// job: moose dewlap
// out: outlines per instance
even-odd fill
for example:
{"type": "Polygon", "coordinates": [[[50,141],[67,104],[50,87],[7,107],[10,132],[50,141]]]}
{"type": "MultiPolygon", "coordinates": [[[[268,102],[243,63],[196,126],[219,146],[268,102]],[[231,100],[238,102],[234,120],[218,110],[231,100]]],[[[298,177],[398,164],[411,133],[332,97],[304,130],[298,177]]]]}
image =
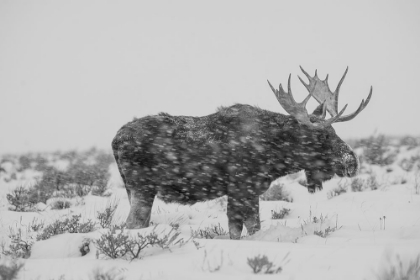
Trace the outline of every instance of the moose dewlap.
{"type": "Polygon", "coordinates": [[[279,177],[302,170],[306,173],[309,192],[313,192],[317,189],[322,189],[322,183],[335,175],[352,177],[357,174],[359,165],[357,156],[346,143],[337,136],[331,125],[337,122],[349,121],[361,112],[369,103],[372,93],[372,87],[366,101],[362,101],[359,107],[354,113],[342,116],[347,105],[338,112],[338,98],[340,87],[347,73],[347,68],[334,93],[328,87],[328,77],[321,81],[316,74],[313,78],[301,68],[308,80],[308,84],[298,77],[310,93],[301,103],[297,103],[292,96],[289,76],[287,92],[280,86],[278,90],[269,84],[280,104],[289,115],[272,112],[248,105],[237,104],[229,107],[223,107],[213,114],[201,117],[173,116],[165,113],[141,118],[128,123],[120,129],[112,142],[113,152],[126,188],[131,206],[127,221],[127,228],[143,228],[149,226],[152,206],[156,194],[166,202],[190,204],[227,195],[228,199],[227,212],[230,238],[239,239],[244,225],[250,235],[260,229],[259,208],[259,196],[269,188],[271,182],[279,177]],[[311,97],[321,104],[310,115],[306,109],[306,104],[311,97]],[[326,111],[332,117],[326,120],[326,111]]]}

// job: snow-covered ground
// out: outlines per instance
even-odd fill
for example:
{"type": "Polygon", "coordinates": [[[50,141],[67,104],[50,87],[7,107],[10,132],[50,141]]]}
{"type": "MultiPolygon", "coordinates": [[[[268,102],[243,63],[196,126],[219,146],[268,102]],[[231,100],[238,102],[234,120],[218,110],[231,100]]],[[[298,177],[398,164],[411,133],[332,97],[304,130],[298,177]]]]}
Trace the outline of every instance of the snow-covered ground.
{"type": "MultiPolygon", "coordinates": [[[[244,238],[238,241],[230,240],[225,235],[212,239],[191,239],[191,231],[219,225],[227,231],[226,202],[224,198],[188,206],[169,204],[156,200],[152,212],[153,226],[140,230],[131,230],[129,234],[156,232],[162,234],[171,230],[174,225],[179,225],[180,238],[187,242],[175,245],[168,249],[154,247],[146,248],[140,258],[131,261],[122,259],[111,260],[97,253],[95,246],[91,242],[88,255],[82,256],[80,248],[85,241],[97,239],[107,230],[101,229],[88,233],[64,233],[33,244],[30,258],[19,260],[25,264],[19,275],[19,279],[93,279],[94,271],[111,272],[126,279],[242,279],[270,278],[274,279],[352,279],[389,279],[384,276],[393,268],[399,269],[401,261],[404,270],[420,253],[420,198],[418,186],[420,180],[416,182],[416,171],[406,172],[398,165],[403,159],[420,153],[420,148],[409,149],[401,148],[394,164],[384,167],[364,166],[378,181],[378,189],[353,192],[350,187],[350,179],[335,178],[324,184],[324,189],[312,195],[298,182],[304,174],[279,178],[274,184],[283,184],[283,190],[292,201],[261,201],[262,230],[249,237],[244,229],[244,238]],[[268,275],[254,274],[247,259],[264,255],[277,267],[282,267],[281,273],[268,275]],[[291,210],[284,219],[272,219],[272,211],[279,211],[284,208],[291,210]],[[347,192],[331,198],[331,192],[340,185],[346,186],[347,192]],[[333,230],[322,237],[313,232],[325,233],[328,229],[333,230]]],[[[87,196],[69,209],[32,212],[21,212],[9,211],[6,196],[13,188],[32,177],[30,173],[17,175],[17,180],[3,180],[13,166],[4,166],[3,178],[0,177],[0,241],[6,249],[10,242],[9,233],[21,229],[25,238],[29,240],[35,233],[28,230],[30,222],[43,220],[46,225],[62,217],[81,214],[83,220],[96,219],[96,214],[110,204],[119,204],[113,222],[123,223],[130,209],[125,190],[112,184],[109,197],[87,196]]],[[[1,263],[5,264],[11,261],[2,255],[1,263]]],[[[113,183],[118,181],[118,174],[114,172],[113,183]]],[[[360,175],[361,178],[372,176],[365,173],[360,175]]]]}

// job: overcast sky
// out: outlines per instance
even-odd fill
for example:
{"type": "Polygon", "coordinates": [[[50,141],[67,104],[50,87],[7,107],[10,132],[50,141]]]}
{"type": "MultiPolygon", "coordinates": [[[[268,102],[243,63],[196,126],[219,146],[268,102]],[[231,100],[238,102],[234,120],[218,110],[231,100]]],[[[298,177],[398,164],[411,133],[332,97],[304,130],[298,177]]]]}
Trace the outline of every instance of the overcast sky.
{"type": "MultiPolygon", "coordinates": [[[[276,112],[284,113],[267,84],[267,78],[274,84],[287,83],[288,74],[292,73],[292,89],[297,100],[302,100],[308,94],[297,78],[300,64],[312,75],[316,68],[321,79],[328,73],[330,85],[333,90],[348,65],[349,71],[341,89],[339,109],[348,103],[347,113],[354,112],[373,85],[373,97],[368,107],[352,121],[333,125],[338,135],[345,139],[367,136],[377,132],[393,135],[420,135],[420,1],[149,1],[40,1],[0,0],[0,153],[98,147],[109,148],[113,137],[119,128],[133,118],[161,112],[177,115],[203,116],[215,112],[218,106],[239,103],[254,105],[276,112]]],[[[314,100],[308,106],[311,111],[316,104],[314,100]]]]}

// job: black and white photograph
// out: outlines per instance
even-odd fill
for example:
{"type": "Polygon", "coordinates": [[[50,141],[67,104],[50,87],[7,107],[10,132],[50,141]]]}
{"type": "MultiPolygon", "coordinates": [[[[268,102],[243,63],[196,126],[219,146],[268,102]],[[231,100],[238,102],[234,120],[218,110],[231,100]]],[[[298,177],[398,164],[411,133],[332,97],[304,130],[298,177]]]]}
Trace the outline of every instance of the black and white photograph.
{"type": "Polygon", "coordinates": [[[266,279],[313,280],[420,280],[420,22],[420,2],[383,0],[222,1],[64,0],[0,0],[0,280],[7,280],[236,280],[266,279]]]}

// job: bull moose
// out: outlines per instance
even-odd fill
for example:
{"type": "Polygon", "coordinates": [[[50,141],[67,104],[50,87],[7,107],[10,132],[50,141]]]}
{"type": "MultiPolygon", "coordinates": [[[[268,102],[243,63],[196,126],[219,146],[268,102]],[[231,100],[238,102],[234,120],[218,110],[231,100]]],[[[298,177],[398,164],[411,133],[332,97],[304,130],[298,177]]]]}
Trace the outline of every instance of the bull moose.
{"type": "Polygon", "coordinates": [[[300,104],[295,101],[292,94],[289,75],[287,92],[280,85],[277,90],[267,81],[280,104],[289,115],[284,115],[248,105],[237,104],[229,107],[220,107],[216,113],[202,117],[180,116],[173,116],[166,113],[136,119],[123,126],[112,141],[113,153],[126,188],[131,208],[126,222],[127,228],[134,229],[149,227],[153,202],[156,195],[166,202],[189,204],[212,199],[227,195],[227,211],[230,239],[239,239],[244,225],[251,235],[260,229],[259,206],[259,196],[265,192],[276,178],[303,170],[306,174],[308,191],[313,192],[317,189],[322,189],[322,183],[335,175],[351,177],[357,174],[359,167],[358,158],[349,146],[337,136],[331,125],[337,122],[349,121],[361,112],[369,103],[372,93],[372,86],[366,101],[362,101],[355,113],[343,116],[346,106],[338,112],[338,99],[340,87],[347,73],[347,68],[335,91],[331,91],[328,84],[328,74],[325,80],[318,79],[317,73],[312,77],[301,67],[302,71],[308,79],[308,84],[298,77],[310,93],[300,104]],[[311,96],[321,104],[310,115],[306,109],[306,105],[311,96]],[[332,118],[326,119],[327,110],[332,118]]]}

